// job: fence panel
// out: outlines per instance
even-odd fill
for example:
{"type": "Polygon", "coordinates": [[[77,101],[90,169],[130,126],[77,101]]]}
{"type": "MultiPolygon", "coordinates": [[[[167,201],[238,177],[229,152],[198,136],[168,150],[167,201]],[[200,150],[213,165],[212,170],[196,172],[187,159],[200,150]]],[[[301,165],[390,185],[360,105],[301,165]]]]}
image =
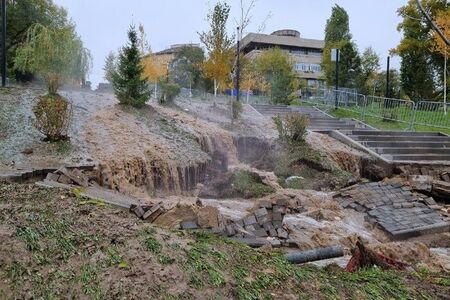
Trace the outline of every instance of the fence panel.
{"type": "Polygon", "coordinates": [[[411,123],[413,128],[414,125],[419,125],[435,127],[440,128],[450,129],[450,112],[449,114],[450,107],[450,103],[438,102],[425,101],[421,101],[416,103],[415,111],[413,119],[411,123]]]}
{"type": "Polygon", "coordinates": [[[409,124],[413,118],[414,114],[415,105],[413,101],[373,96],[367,96],[367,101],[365,109],[365,115],[386,120],[405,123],[409,124]]]}

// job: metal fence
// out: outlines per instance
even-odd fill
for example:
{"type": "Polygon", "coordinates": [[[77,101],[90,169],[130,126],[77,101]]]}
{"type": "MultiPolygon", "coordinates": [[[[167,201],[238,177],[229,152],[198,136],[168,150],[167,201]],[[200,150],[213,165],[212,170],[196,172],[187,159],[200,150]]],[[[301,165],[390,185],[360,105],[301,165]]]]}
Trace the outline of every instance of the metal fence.
{"type": "Polygon", "coordinates": [[[415,102],[408,100],[397,99],[373,96],[366,96],[350,91],[346,91],[318,88],[320,89],[302,89],[302,100],[316,106],[330,108],[337,106],[341,109],[357,113],[363,121],[367,117],[378,118],[384,120],[403,123],[408,125],[408,130],[414,130],[415,126],[424,126],[450,129],[450,103],[425,101],[415,102]]]}

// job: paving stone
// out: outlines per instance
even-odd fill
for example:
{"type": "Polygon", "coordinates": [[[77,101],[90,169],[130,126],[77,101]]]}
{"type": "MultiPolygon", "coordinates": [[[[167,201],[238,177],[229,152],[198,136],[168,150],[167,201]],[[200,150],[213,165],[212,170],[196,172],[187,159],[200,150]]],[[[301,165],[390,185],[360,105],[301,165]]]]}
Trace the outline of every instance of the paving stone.
{"type": "Polygon", "coordinates": [[[250,215],[244,218],[243,221],[244,225],[247,226],[252,225],[257,223],[257,221],[254,215],[252,215],[254,214],[250,215]]]}
{"type": "Polygon", "coordinates": [[[263,226],[266,231],[271,231],[269,230],[274,229],[274,227],[272,223],[270,222],[266,222],[268,223],[264,223],[263,226]]]}
{"type": "Polygon", "coordinates": [[[277,231],[278,237],[283,239],[287,239],[289,235],[288,236],[288,232],[284,229],[282,228],[278,228],[277,231]]]}
{"type": "Polygon", "coordinates": [[[194,229],[198,229],[198,226],[196,222],[194,221],[184,221],[180,223],[181,229],[185,230],[192,229],[190,230],[194,229]]]}
{"type": "Polygon", "coordinates": [[[260,229],[253,231],[253,234],[257,237],[266,237],[268,236],[266,230],[263,229],[260,229]]]}
{"type": "Polygon", "coordinates": [[[273,206],[271,201],[265,200],[264,200],[259,203],[260,207],[268,209],[272,209],[272,205],[273,206]]]}
{"type": "Polygon", "coordinates": [[[275,221],[280,221],[280,223],[283,219],[283,217],[281,213],[279,212],[274,212],[272,215],[272,220],[275,221]]]}
{"type": "Polygon", "coordinates": [[[402,208],[410,208],[414,207],[414,204],[410,202],[405,202],[407,203],[402,203],[402,208]]]}
{"type": "Polygon", "coordinates": [[[258,223],[261,227],[265,222],[266,224],[269,220],[267,216],[266,214],[266,216],[258,217],[257,218],[257,223],[258,221],[257,225],[258,223]]]}
{"type": "Polygon", "coordinates": [[[286,212],[286,207],[284,206],[279,205],[275,205],[274,207],[273,205],[273,211],[274,215],[276,213],[285,214],[286,212]]]}
{"type": "Polygon", "coordinates": [[[277,231],[275,230],[277,229],[271,229],[269,232],[269,236],[273,237],[277,237],[278,235],[277,231]]]}
{"type": "Polygon", "coordinates": [[[268,215],[268,212],[266,208],[264,207],[259,209],[253,214],[255,215],[257,219],[260,217],[264,217],[268,215]]]}
{"type": "Polygon", "coordinates": [[[282,222],[280,221],[273,221],[273,225],[275,229],[282,228],[282,222]]]}
{"type": "Polygon", "coordinates": [[[246,231],[248,231],[252,232],[256,230],[254,226],[255,225],[248,225],[244,227],[246,231]]]}

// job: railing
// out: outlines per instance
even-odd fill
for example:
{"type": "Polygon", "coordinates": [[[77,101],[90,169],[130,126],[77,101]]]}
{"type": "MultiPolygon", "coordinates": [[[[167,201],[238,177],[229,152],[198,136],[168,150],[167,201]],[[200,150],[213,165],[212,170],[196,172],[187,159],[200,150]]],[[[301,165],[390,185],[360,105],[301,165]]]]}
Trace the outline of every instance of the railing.
{"type": "Polygon", "coordinates": [[[373,96],[366,96],[350,91],[345,91],[329,89],[302,89],[302,101],[310,103],[314,105],[330,108],[336,106],[336,97],[338,108],[358,113],[363,121],[368,117],[377,118],[384,120],[408,124],[408,130],[414,130],[414,126],[426,126],[440,128],[450,129],[450,103],[423,101],[415,103],[413,101],[373,96]]]}
{"type": "Polygon", "coordinates": [[[416,103],[413,118],[411,122],[412,129],[414,125],[430,126],[439,128],[443,128],[450,129],[450,103],[438,102],[425,101],[421,101],[416,103]]]}

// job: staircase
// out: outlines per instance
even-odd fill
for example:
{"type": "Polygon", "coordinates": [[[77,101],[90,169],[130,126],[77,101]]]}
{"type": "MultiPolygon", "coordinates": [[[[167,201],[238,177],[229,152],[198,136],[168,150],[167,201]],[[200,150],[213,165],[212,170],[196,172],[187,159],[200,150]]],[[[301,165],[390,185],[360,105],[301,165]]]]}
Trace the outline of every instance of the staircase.
{"type": "Polygon", "coordinates": [[[357,121],[352,120],[348,119],[337,119],[328,115],[321,111],[313,107],[300,107],[296,106],[274,105],[263,105],[252,105],[253,108],[258,111],[262,115],[271,117],[281,115],[297,112],[298,113],[306,115],[309,117],[309,124],[308,129],[315,132],[320,132],[324,133],[329,132],[333,130],[372,130],[371,128],[367,128],[364,124],[357,121]]]}

